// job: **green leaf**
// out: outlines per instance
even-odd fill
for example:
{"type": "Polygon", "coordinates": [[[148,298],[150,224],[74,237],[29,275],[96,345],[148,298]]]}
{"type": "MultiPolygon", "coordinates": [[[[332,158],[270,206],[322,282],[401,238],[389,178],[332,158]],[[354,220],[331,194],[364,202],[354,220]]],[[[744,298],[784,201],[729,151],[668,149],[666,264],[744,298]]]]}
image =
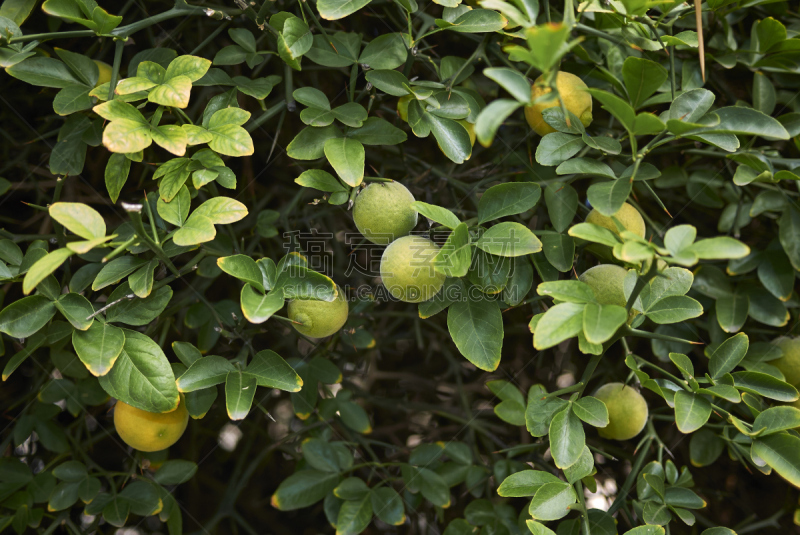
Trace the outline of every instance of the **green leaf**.
{"type": "Polygon", "coordinates": [[[679,390],[675,392],[674,402],[675,404],[675,419],[678,430],[685,434],[692,433],[701,427],[707,422],[712,410],[711,403],[705,398],[698,394],[691,393],[684,390],[679,390]]]}
{"type": "MultiPolygon", "coordinates": [[[[495,11],[484,9],[472,9],[459,16],[452,24],[445,27],[448,30],[465,33],[480,33],[501,31],[507,25],[508,21],[499,13],[495,11]]],[[[441,19],[437,19],[437,26],[438,24],[441,19]]]]}
{"type": "Polygon", "coordinates": [[[249,256],[240,254],[235,256],[221,257],[217,259],[217,265],[222,271],[239,279],[251,285],[262,292],[266,291],[263,285],[263,275],[256,262],[249,256]]]}
{"type": "Polygon", "coordinates": [[[203,357],[192,363],[189,367],[176,381],[176,385],[179,392],[186,393],[218,385],[226,381],[228,374],[236,371],[232,363],[224,358],[219,356],[211,355],[212,356],[203,357]]]}
{"type": "Polygon", "coordinates": [[[348,137],[360,142],[364,145],[396,145],[404,142],[408,139],[406,133],[402,130],[394,126],[387,121],[377,117],[368,117],[362,126],[348,132],[348,137]]]}
{"type": "Polygon", "coordinates": [[[798,399],[798,390],[793,386],[770,375],[764,373],[751,371],[743,371],[741,372],[733,372],[734,385],[737,389],[754,394],[761,395],[768,398],[783,402],[792,402],[798,399]]]}
{"type": "Polygon", "coordinates": [[[622,75],[629,97],[631,103],[635,109],[639,108],[645,100],[649,97],[667,80],[668,74],[666,70],[659,64],[650,60],[631,56],[625,59],[622,68],[622,75]]]}
{"type": "Polygon", "coordinates": [[[329,302],[334,300],[338,294],[336,284],[328,277],[320,273],[310,270],[303,266],[296,265],[287,268],[280,272],[273,291],[280,289],[283,290],[286,299],[312,299],[325,301],[329,302]]]}
{"type": "Polygon", "coordinates": [[[585,145],[581,137],[569,134],[558,132],[554,132],[544,136],[540,142],[536,150],[536,160],[539,164],[547,166],[555,166],[567,160],[579,152],[585,145]]]}
{"type": "Polygon", "coordinates": [[[15,301],[0,311],[0,332],[15,338],[26,338],[36,333],[55,315],[56,309],[55,304],[43,295],[32,295],[15,301]]]}
{"type": "Polygon", "coordinates": [[[634,132],[635,111],[628,103],[615,95],[603,90],[590,88],[586,90],[602,103],[602,107],[618,119],[624,128],[630,132],[634,132]]]}
{"type": "Polygon", "coordinates": [[[687,296],[679,295],[673,295],[664,298],[651,305],[646,314],[654,323],[665,324],[678,323],[702,315],[703,311],[702,305],[697,301],[687,296]]]}
{"type": "Polygon", "coordinates": [[[87,331],[74,330],[72,334],[72,343],[76,353],[81,361],[92,374],[99,377],[108,373],[122,352],[125,341],[125,331],[118,327],[95,320],[87,331]]]}
{"type": "Polygon", "coordinates": [[[597,209],[603,215],[609,217],[615,214],[620,210],[630,194],[632,189],[632,182],[622,178],[621,179],[596,183],[590,186],[587,191],[587,197],[593,208],[597,209]]]}
{"type": "MultiPolygon", "coordinates": [[[[525,32],[528,48],[524,49],[527,53],[524,58],[520,58],[542,72],[548,72],[565,53],[567,49],[565,45],[570,33],[570,24],[557,23],[553,24],[543,24],[529,28],[525,32]]],[[[511,54],[512,60],[515,55],[512,48],[511,54]]],[[[535,14],[531,20],[535,21],[535,14]]]]}
{"type": "Polygon", "coordinates": [[[601,428],[607,426],[609,422],[608,410],[605,404],[600,400],[594,397],[588,396],[584,396],[574,402],[572,406],[572,410],[578,418],[592,426],[601,428]]]}
{"type": "Polygon", "coordinates": [[[5,0],[1,6],[0,4],[0,17],[4,17],[14,22],[17,26],[21,26],[31,13],[38,2],[35,0],[5,0]]]}
{"type": "Polygon", "coordinates": [[[782,431],[793,429],[800,427],[800,410],[792,406],[770,407],[757,415],[753,423],[753,433],[757,433],[761,431],[760,437],[764,437],[782,431]]]}
{"type": "Polygon", "coordinates": [[[459,300],[450,306],[447,319],[448,329],[455,344],[463,356],[481,370],[488,371],[494,371],[498,366],[500,362],[503,339],[503,325],[501,311],[496,301],[490,300],[482,295],[459,300]]]}
{"type": "Polygon", "coordinates": [[[249,374],[241,371],[237,369],[228,373],[225,384],[226,404],[227,414],[232,421],[245,419],[251,408],[257,386],[257,379],[249,374]]]}
{"type": "Polygon", "coordinates": [[[365,64],[374,69],[394,69],[404,64],[408,53],[402,34],[398,33],[387,33],[379,36],[369,42],[360,55],[358,61],[361,64],[365,64]]]}
{"type": "Polygon", "coordinates": [[[6,69],[6,72],[13,77],[36,86],[55,88],[63,88],[77,84],[81,86],[81,81],[72,73],[64,63],[55,59],[41,56],[32,56],[6,69]]]}
{"type": "Polygon", "coordinates": [[[161,314],[169,303],[173,294],[171,287],[163,286],[145,298],[137,298],[130,288],[129,282],[125,282],[116,288],[109,297],[110,302],[120,301],[106,311],[106,320],[110,322],[118,322],[133,326],[147,325],[161,314]]]}
{"type": "Polygon", "coordinates": [[[501,68],[488,68],[483,71],[484,76],[496,82],[513,96],[519,103],[528,104],[531,99],[531,85],[523,74],[513,69],[503,67],[501,68]]]}
{"type": "Polygon", "coordinates": [[[752,452],[762,459],[781,476],[795,486],[800,486],[800,439],[793,435],[781,433],[754,439],[752,446],[752,452]]]}
{"type": "Polygon", "coordinates": [[[285,296],[282,289],[275,289],[266,294],[253,288],[250,284],[245,284],[242,289],[240,296],[240,300],[242,311],[246,319],[251,323],[258,324],[267,321],[274,313],[283,308],[285,301],[285,296]]]}
{"type": "Polygon", "coordinates": [[[582,423],[568,406],[554,415],[549,428],[550,451],[557,467],[563,469],[573,465],[578,461],[585,445],[585,437],[582,423]]]}
{"type": "Polygon", "coordinates": [[[248,156],[254,153],[253,141],[250,135],[241,125],[245,124],[250,117],[250,113],[239,108],[229,107],[217,111],[211,116],[207,128],[212,137],[208,145],[211,149],[220,154],[230,156],[248,156]]]}
{"type": "Polygon", "coordinates": [[[587,303],[584,308],[583,317],[583,333],[589,343],[602,344],[609,340],[621,326],[625,324],[628,318],[628,313],[625,308],[617,305],[603,305],[595,303],[587,303]]]}
{"type": "Polygon", "coordinates": [[[131,164],[131,160],[121,153],[112,153],[105,168],[105,182],[108,193],[112,203],[116,203],[119,197],[121,191],[128,178],[131,164]]]}
{"type": "Polygon", "coordinates": [[[462,277],[466,276],[470,267],[472,250],[470,246],[470,240],[468,228],[465,223],[460,223],[450,235],[433,260],[435,269],[443,273],[449,277],[462,277]]]}
{"type": "Polygon", "coordinates": [[[84,296],[77,293],[68,293],[60,296],[55,302],[55,306],[77,331],[85,331],[90,328],[93,322],[92,316],[94,312],[92,305],[84,296]]]}
{"type": "Polygon", "coordinates": [[[66,248],[62,248],[50,252],[38,260],[30,267],[23,280],[23,293],[28,294],[37,287],[40,283],[57,269],[74,253],[70,250],[66,248]]]}
{"type": "Polygon", "coordinates": [[[497,491],[501,497],[525,497],[534,496],[539,489],[544,485],[548,483],[557,483],[561,482],[558,478],[548,472],[526,469],[507,476],[503,481],[497,491]]]}
{"type": "Polygon", "coordinates": [[[621,243],[619,237],[611,231],[603,227],[589,223],[579,223],[569,229],[568,234],[573,237],[613,247],[621,243]]]}
{"type": "Polygon", "coordinates": [[[747,353],[749,346],[749,339],[747,335],[743,333],[739,333],[721,343],[710,357],[709,368],[712,379],[717,380],[734,369],[744,358],[747,353]]]}
{"type": "MultiPolygon", "coordinates": [[[[465,128],[454,120],[448,118],[440,117],[434,114],[426,112],[423,116],[426,123],[429,127],[445,156],[455,163],[460,164],[469,159],[472,153],[472,145],[469,134],[465,128]]],[[[411,121],[411,112],[410,110],[409,121],[411,121]]]]}
{"type": "Polygon", "coordinates": [[[365,151],[363,145],[359,142],[353,139],[347,138],[331,138],[326,141],[324,145],[324,153],[328,160],[343,182],[353,187],[360,185],[364,177],[365,151]]]}
{"type": "Polygon", "coordinates": [[[303,385],[303,381],[295,371],[283,358],[273,351],[269,350],[262,350],[255,355],[245,370],[246,373],[256,378],[258,385],[290,392],[299,392],[303,385]]]}
{"type": "Polygon", "coordinates": [[[338,20],[358,11],[369,4],[370,0],[320,0],[317,4],[317,8],[322,18],[328,20],[338,20]]]}
{"type": "Polygon", "coordinates": [[[98,238],[105,236],[106,230],[105,220],[96,210],[82,203],[62,202],[58,202],[49,206],[48,210],[51,217],[65,227],[71,232],[87,240],[98,238]]]}
{"type": "Polygon", "coordinates": [[[370,498],[372,505],[372,509],[376,517],[386,524],[398,526],[403,524],[406,517],[403,502],[399,494],[393,489],[389,487],[374,488],[370,493],[370,498]]]}
{"type": "Polygon", "coordinates": [[[163,463],[153,475],[153,479],[161,485],[178,485],[184,483],[192,478],[196,474],[198,467],[196,463],[186,460],[177,459],[175,460],[169,460],[163,463]]]}
{"type": "Polygon", "coordinates": [[[164,76],[164,80],[168,81],[181,76],[188,78],[192,83],[203,77],[211,66],[211,61],[200,57],[188,55],[183,55],[176,58],[169,63],[164,76]]]}
{"type": "Polygon", "coordinates": [[[478,141],[484,146],[487,147],[491,145],[498,129],[509,116],[523,105],[516,100],[502,99],[497,99],[488,104],[479,114],[475,124],[475,130],[478,141]]]}
{"type": "Polygon", "coordinates": [[[180,400],[174,377],[169,362],[161,349],[151,338],[136,331],[122,329],[125,336],[123,349],[110,371],[99,379],[102,387],[109,395],[137,408],[150,412],[167,412],[176,409],[180,400]]]}
{"type": "Polygon", "coordinates": [[[313,188],[325,192],[330,192],[347,191],[347,189],[334,177],[329,173],[325,171],[316,169],[311,169],[302,173],[295,181],[300,186],[313,188]]]}
{"type": "MultiPolygon", "coordinates": [[[[176,195],[167,203],[160,195],[157,204],[157,212],[162,219],[178,227],[182,226],[189,214],[191,203],[191,195],[188,188],[182,184],[176,195]]],[[[163,188],[160,188],[160,192],[163,196],[163,188]]]]}
{"type": "Polygon", "coordinates": [[[461,223],[457,216],[449,210],[445,208],[419,201],[415,201],[411,203],[410,207],[425,217],[442,225],[450,229],[456,229],[461,223]]]}
{"type": "Polygon", "coordinates": [[[315,470],[300,470],[282,481],[271,500],[272,506],[281,511],[289,511],[307,507],[321,500],[338,485],[340,478],[339,473],[328,473],[315,470]]]}
{"type": "Polygon", "coordinates": [[[529,512],[534,519],[544,521],[548,521],[557,520],[567,515],[570,511],[570,507],[576,502],[577,498],[576,494],[572,486],[564,482],[553,482],[545,484],[539,488],[531,501],[529,508],[529,512]]]}
{"type": "Polygon", "coordinates": [[[522,213],[533,208],[538,202],[541,197],[541,189],[538,184],[530,182],[518,182],[501,184],[491,187],[481,196],[478,207],[478,225],[502,217],[522,213]]]}
{"type": "Polygon", "coordinates": [[[345,501],[342,505],[337,518],[336,527],[337,533],[344,535],[356,535],[362,532],[369,524],[372,519],[373,511],[372,501],[369,494],[365,494],[361,499],[345,501]]]}
{"type": "Polygon", "coordinates": [[[227,197],[215,197],[206,201],[192,213],[181,228],[177,230],[173,236],[173,241],[176,245],[189,246],[213,240],[216,235],[215,224],[229,224],[243,219],[247,214],[247,209],[241,202],[227,197]]]}
{"type": "Polygon", "coordinates": [[[555,346],[565,340],[576,336],[583,331],[583,318],[584,304],[570,303],[559,303],[547,310],[538,322],[534,335],[534,347],[539,350],[555,346]]]}
{"type": "Polygon", "coordinates": [[[137,297],[144,299],[148,297],[152,291],[154,280],[154,272],[159,263],[158,259],[154,258],[129,276],[128,282],[130,288],[137,297]]]}
{"type": "Polygon", "coordinates": [[[529,229],[520,223],[512,222],[502,222],[486,230],[476,243],[478,248],[490,254],[507,257],[521,256],[538,252],[542,250],[542,243],[529,229]]]}
{"type": "Polygon", "coordinates": [[[92,284],[92,290],[97,291],[113,284],[117,283],[147,263],[146,260],[132,256],[126,255],[115,259],[107,263],[96,276],[92,284]]]}
{"type": "Polygon", "coordinates": [[[538,295],[547,296],[560,301],[564,301],[572,303],[591,303],[596,301],[596,297],[591,287],[587,284],[578,280],[564,280],[556,281],[544,282],[538,285],[537,290],[538,295]]]}
{"type": "Polygon", "coordinates": [[[740,241],[730,237],[724,236],[705,239],[696,242],[683,251],[695,254],[698,258],[711,260],[722,259],[733,259],[742,258],[750,254],[750,248],[740,241]]]}

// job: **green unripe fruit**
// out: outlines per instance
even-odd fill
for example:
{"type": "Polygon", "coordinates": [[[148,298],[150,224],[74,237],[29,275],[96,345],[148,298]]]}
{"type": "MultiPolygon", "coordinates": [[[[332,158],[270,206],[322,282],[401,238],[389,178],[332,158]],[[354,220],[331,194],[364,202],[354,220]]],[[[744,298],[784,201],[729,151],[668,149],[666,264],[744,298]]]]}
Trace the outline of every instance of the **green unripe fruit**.
{"type": "MultiPolygon", "coordinates": [[[[592,95],[585,90],[589,88],[579,77],[567,72],[559,71],[556,76],[556,85],[560,97],[547,102],[537,103],[531,106],[526,106],[524,111],[527,122],[535,132],[542,136],[557,131],[544,121],[542,114],[543,110],[556,106],[561,106],[560,99],[563,99],[566,109],[578,117],[584,126],[588,126],[592,121],[592,95]]],[[[551,92],[551,88],[545,85],[544,75],[535,80],[531,90],[531,99],[534,100],[551,92]]]]}
{"type": "Polygon", "coordinates": [[[602,386],[595,392],[594,396],[604,402],[608,410],[609,418],[609,423],[606,427],[598,429],[600,437],[617,440],[627,440],[636,436],[643,430],[648,418],[648,407],[646,401],[635,389],[618,382],[614,382],[602,386]]]}
{"type": "Polygon", "coordinates": [[[797,388],[800,384],[800,338],[780,337],[771,342],[782,350],[783,354],[780,358],[767,362],[778,368],[784,376],[787,382],[797,388]]]}
{"type": "Polygon", "coordinates": [[[410,205],[416,200],[409,190],[398,182],[374,182],[363,189],[356,198],[353,207],[353,217],[355,225],[364,237],[376,244],[387,245],[402,236],[408,235],[417,224],[418,214],[410,205]]]}
{"type": "Polygon", "coordinates": [[[627,301],[625,295],[623,282],[627,274],[626,270],[618,265],[610,264],[603,264],[593,267],[587,270],[579,276],[579,280],[589,285],[594,291],[598,303],[603,304],[625,306],[627,301]]]}
{"type": "Polygon", "coordinates": [[[413,235],[400,238],[391,243],[383,253],[380,266],[381,280],[392,296],[402,301],[415,303],[426,301],[438,293],[445,281],[445,275],[434,270],[433,265],[433,260],[439,252],[439,247],[429,239],[419,236],[413,235]]]}
{"type": "MultiPolygon", "coordinates": [[[[640,237],[644,238],[645,234],[645,224],[641,215],[634,207],[627,203],[624,203],[618,212],[613,215],[623,226],[625,230],[632,232],[640,237]]],[[[605,228],[619,235],[621,234],[612,218],[602,214],[595,209],[593,209],[586,218],[586,222],[594,224],[605,228]]]]}
{"type": "Polygon", "coordinates": [[[330,302],[315,300],[305,300],[299,299],[291,300],[288,305],[288,317],[292,320],[302,324],[293,324],[294,328],[300,333],[313,338],[323,338],[331,335],[340,330],[347,320],[349,310],[349,306],[342,289],[337,286],[338,293],[336,298],[330,302]]]}

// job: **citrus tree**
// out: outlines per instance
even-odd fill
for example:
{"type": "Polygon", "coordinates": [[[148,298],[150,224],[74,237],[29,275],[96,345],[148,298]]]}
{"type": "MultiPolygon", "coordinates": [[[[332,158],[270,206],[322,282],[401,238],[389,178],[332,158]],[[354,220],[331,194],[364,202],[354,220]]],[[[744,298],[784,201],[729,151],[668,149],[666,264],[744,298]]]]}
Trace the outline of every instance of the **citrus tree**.
{"type": "Polygon", "coordinates": [[[23,533],[195,533],[443,533],[447,535],[616,535],[788,533],[800,522],[800,349],[796,276],[800,266],[800,77],[800,16],[795,2],[767,0],[563,0],[458,0],[176,1],[4,0],[0,6],[0,344],[1,366],[0,531],[23,533]]]}

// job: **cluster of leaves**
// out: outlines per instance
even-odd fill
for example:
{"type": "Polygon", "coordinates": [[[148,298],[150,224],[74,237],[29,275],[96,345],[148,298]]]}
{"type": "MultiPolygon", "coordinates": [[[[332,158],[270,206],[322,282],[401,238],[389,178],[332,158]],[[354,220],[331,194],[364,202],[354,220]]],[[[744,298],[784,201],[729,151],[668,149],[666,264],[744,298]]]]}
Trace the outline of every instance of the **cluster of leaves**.
{"type": "Polygon", "coordinates": [[[696,8],[679,2],[498,0],[372,3],[368,0],[238,2],[236,9],[196,6],[177,0],[157,13],[140,14],[128,2],[116,15],[88,0],[7,0],[0,5],[0,64],[9,105],[1,117],[29,129],[4,136],[2,172],[17,176],[0,182],[0,303],[0,352],[8,392],[0,397],[13,423],[0,436],[6,456],[0,464],[0,530],[51,532],[64,524],[75,534],[131,524],[130,514],[144,518],[148,529],[182,533],[185,514],[208,530],[227,520],[249,533],[253,522],[331,525],[340,534],[447,523],[444,533],[661,535],[701,524],[704,535],[731,535],[734,517],[745,531],[786,526],[797,501],[794,487],[800,486],[799,387],[778,362],[790,356],[771,341],[792,332],[800,303],[794,286],[800,260],[798,192],[800,26],[786,2],[711,0],[696,8]],[[441,246],[432,267],[447,278],[439,294],[415,307],[375,300],[374,273],[353,272],[351,261],[371,252],[340,237],[354,226],[345,217],[365,182],[402,179],[411,186],[428,235],[441,246]],[[183,400],[193,421],[178,460],[151,459],[122,447],[101,455],[95,443],[114,444],[107,413],[114,399],[153,413],[170,412],[183,400]],[[612,380],[638,384],[651,407],[643,434],[623,446],[598,438],[594,429],[609,426],[610,410],[588,387],[612,380]],[[774,513],[764,501],[708,518],[696,512],[720,496],[709,481],[714,469],[767,480],[792,504],[774,513]],[[329,301],[358,292],[343,330],[324,342],[301,336],[279,312],[289,300],[329,301]],[[523,120],[522,108],[554,102],[559,69],[581,75],[594,101],[594,122],[587,127],[561,100],[542,114],[554,132],[535,138],[523,120]],[[599,262],[623,266],[625,305],[605,303],[593,287],[572,277],[599,262]],[[175,499],[198,470],[221,479],[216,513],[175,499]],[[647,221],[645,237],[630,231],[614,216],[628,202],[647,221]],[[281,472],[265,479],[254,508],[237,500],[259,470],[281,472]],[[219,443],[236,458],[229,478],[206,463],[219,443]],[[328,242],[316,249],[280,232],[329,232],[328,242]],[[601,510],[588,505],[612,480],[618,489],[601,510]],[[617,231],[582,220],[590,208],[612,219],[617,231]],[[428,392],[375,386],[385,380],[419,382],[428,392]],[[552,91],[534,99],[530,76],[552,91]],[[276,517],[260,516],[269,494],[276,517]],[[153,33],[175,18],[174,35],[153,33]],[[247,431],[246,445],[236,449],[238,427],[247,431]],[[317,505],[316,514],[285,514],[317,505]]]}

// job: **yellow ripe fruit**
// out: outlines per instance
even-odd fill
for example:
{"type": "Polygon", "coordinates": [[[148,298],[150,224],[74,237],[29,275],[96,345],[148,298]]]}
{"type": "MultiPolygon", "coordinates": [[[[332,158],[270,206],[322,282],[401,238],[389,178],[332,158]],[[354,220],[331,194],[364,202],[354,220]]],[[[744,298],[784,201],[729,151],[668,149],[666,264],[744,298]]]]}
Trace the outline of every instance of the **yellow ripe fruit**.
{"type": "Polygon", "coordinates": [[[383,253],[380,266],[381,279],[383,283],[393,297],[406,302],[417,303],[426,301],[438,293],[445,281],[445,275],[434,270],[433,265],[433,260],[439,251],[439,247],[432,241],[421,236],[413,235],[400,238],[391,243],[383,253]]]}
{"type": "Polygon", "coordinates": [[[313,338],[323,338],[338,332],[346,322],[349,311],[349,306],[343,290],[337,286],[338,293],[336,298],[330,302],[315,300],[307,300],[299,299],[291,300],[288,305],[288,317],[292,320],[303,324],[293,324],[294,328],[300,333],[313,338]]]}
{"type": "Polygon", "coordinates": [[[397,106],[397,110],[398,114],[402,121],[408,123],[408,110],[409,104],[411,100],[415,99],[415,96],[413,94],[409,94],[399,98],[397,106]]]}
{"type": "MultiPolygon", "coordinates": [[[[620,209],[614,216],[623,226],[628,231],[632,232],[644,239],[645,233],[645,224],[641,215],[634,207],[625,202],[620,209]]],[[[586,222],[594,224],[606,228],[619,236],[620,232],[611,217],[606,216],[602,214],[595,209],[593,209],[586,218],[586,222]]]]}
{"type": "Polygon", "coordinates": [[[776,345],[782,350],[783,354],[780,358],[767,362],[778,368],[784,376],[787,382],[796,387],[800,386],[800,338],[792,338],[783,336],[776,339],[771,343],[776,345]]]}
{"type": "Polygon", "coordinates": [[[606,427],[598,429],[600,436],[605,438],[617,440],[627,440],[636,436],[643,430],[648,418],[648,407],[646,401],[635,389],[618,382],[614,382],[602,386],[595,392],[594,396],[604,402],[608,410],[609,416],[609,423],[606,427]]]}
{"type": "Polygon", "coordinates": [[[99,71],[99,76],[97,81],[95,87],[102,85],[111,81],[112,73],[112,67],[106,63],[98,60],[93,60],[98,67],[99,71]]]}
{"type": "MultiPolygon", "coordinates": [[[[584,126],[588,126],[592,121],[592,96],[584,90],[589,88],[579,77],[567,72],[559,71],[556,76],[556,85],[560,98],[564,100],[565,108],[578,117],[584,126]]],[[[530,106],[526,106],[524,111],[527,122],[535,132],[542,136],[557,131],[544,121],[542,113],[545,109],[556,106],[560,106],[560,99],[554,99],[548,102],[537,103],[530,106]]],[[[545,81],[543,75],[535,80],[531,92],[532,101],[550,92],[550,87],[544,86],[545,81]]]]}
{"type": "Polygon", "coordinates": [[[415,199],[412,193],[399,182],[375,182],[370,184],[359,193],[355,200],[353,208],[353,218],[357,228],[371,242],[381,245],[387,245],[399,237],[409,234],[417,224],[418,214],[411,206],[415,199]]]}
{"type": "Polygon", "coordinates": [[[189,414],[182,399],[177,408],[171,412],[163,413],[153,413],[136,408],[122,401],[117,401],[114,410],[114,424],[118,434],[124,442],[138,451],[149,452],[164,450],[178,441],[184,432],[188,424],[189,414]]]}

